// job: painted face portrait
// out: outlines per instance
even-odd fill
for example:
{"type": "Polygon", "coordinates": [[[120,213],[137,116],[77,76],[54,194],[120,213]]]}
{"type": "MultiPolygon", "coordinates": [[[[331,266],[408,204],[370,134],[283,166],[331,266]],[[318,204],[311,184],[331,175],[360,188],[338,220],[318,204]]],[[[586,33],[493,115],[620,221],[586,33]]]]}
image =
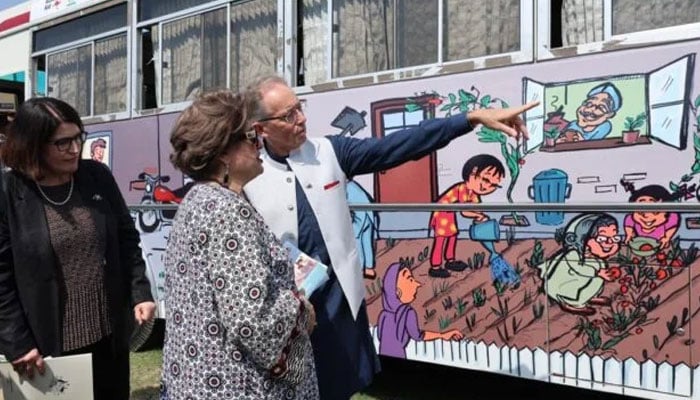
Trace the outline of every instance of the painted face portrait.
{"type": "Polygon", "coordinates": [[[586,99],[577,110],[577,122],[581,128],[593,128],[601,124],[614,116],[615,114],[610,105],[612,100],[609,94],[603,92],[594,95],[586,99]]]}
{"type": "Polygon", "coordinates": [[[497,189],[501,187],[500,184],[503,177],[494,167],[487,167],[478,173],[474,172],[470,175],[467,181],[467,188],[478,195],[487,195],[492,193],[497,189]]]}
{"type": "MultiPolygon", "coordinates": [[[[666,223],[668,219],[668,214],[665,212],[636,212],[632,214],[633,220],[641,226],[644,231],[652,231],[658,227],[666,223]]],[[[634,201],[636,202],[643,203],[658,202],[660,201],[650,196],[641,196],[634,201]]]]}
{"type": "Polygon", "coordinates": [[[421,286],[421,283],[415,280],[411,271],[409,268],[402,268],[398,275],[396,284],[397,288],[397,295],[402,304],[408,304],[415,300],[417,293],[418,288],[421,286]]]}
{"type": "Polygon", "coordinates": [[[586,245],[591,254],[601,259],[606,259],[616,254],[620,248],[621,237],[618,233],[617,225],[606,225],[598,228],[596,233],[588,239],[586,245]]]}

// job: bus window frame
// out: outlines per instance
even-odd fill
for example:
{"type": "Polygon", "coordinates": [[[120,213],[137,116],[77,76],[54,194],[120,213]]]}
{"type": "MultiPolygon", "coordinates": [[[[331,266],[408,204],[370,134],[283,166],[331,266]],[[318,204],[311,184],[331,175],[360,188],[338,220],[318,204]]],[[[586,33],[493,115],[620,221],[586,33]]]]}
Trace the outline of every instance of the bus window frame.
{"type": "MultiPolygon", "coordinates": [[[[131,55],[129,51],[131,40],[131,29],[125,27],[105,32],[82,39],[56,46],[41,51],[30,53],[32,71],[37,58],[41,57],[45,57],[45,76],[46,74],[44,93],[48,95],[49,74],[48,57],[57,54],[79,48],[87,45],[91,45],[91,87],[90,92],[91,96],[90,109],[90,114],[81,116],[84,119],[127,119],[131,117],[131,113],[129,112],[131,101],[131,76],[129,69],[131,65],[131,55]],[[94,112],[94,88],[95,56],[95,42],[122,34],[126,35],[127,46],[126,69],[127,67],[126,98],[126,110],[117,112],[95,115],[94,112]]],[[[36,92],[34,86],[34,77],[32,73],[32,78],[28,80],[26,84],[30,86],[30,93],[36,92]]],[[[35,29],[31,29],[33,34],[35,29]]]]}
{"type": "Polygon", "coordinates": [[[551,14],[550,2],[544,1],[538,2],[537,17],[537,42],[535,46],[535,55],[536,61],[545,61],[597,53],[607,53],[613,51],[634,48],[639,48],[685,41],[700,38],[700,22],[672,26],[661,28],[644,30],[615,35],[612,34],[613,21],[612,16],[612,0],[603,0],[603,40],[564,47],[551,48],[550,43],[551,14]]]}

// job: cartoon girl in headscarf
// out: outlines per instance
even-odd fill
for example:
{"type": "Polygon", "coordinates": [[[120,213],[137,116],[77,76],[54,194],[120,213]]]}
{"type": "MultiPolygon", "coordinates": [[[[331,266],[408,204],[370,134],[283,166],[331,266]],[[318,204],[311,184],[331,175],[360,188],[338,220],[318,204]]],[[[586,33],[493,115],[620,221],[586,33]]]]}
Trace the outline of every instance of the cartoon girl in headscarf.
{"type": "Polygon", "coordinates": [[[411,338],[416,341],[430,341],[438,339],[449,340],[461,340],[464,336],[459,330],[455,329],[444,333],[421,330],[418,324],[418,316],[415,310],[410,304],[416,299],[417,290],[421,285],[413,276],[410,268],[399,263],[391,264],[383,277],[382,300],[383,308],[378,317],[379,354],[393,357],[406,358],[405,348],[411,338]]]}
{"type": "Polygon", "coordinates": [[[605,213],[581,214],[571,220],[565,229],[562,249],[556,253],[546,262],[539,266],[547,295],[559,304],[562,310],[579,315],[593,315],[596,311],[591,305],[605,306],[611,304],[611,299],[600,296],[605,282],[614,280],[617,271],[608,268],[607,260],[619,251],[622,238],[618,233],[618,224],[615,218],[605,213]]]}

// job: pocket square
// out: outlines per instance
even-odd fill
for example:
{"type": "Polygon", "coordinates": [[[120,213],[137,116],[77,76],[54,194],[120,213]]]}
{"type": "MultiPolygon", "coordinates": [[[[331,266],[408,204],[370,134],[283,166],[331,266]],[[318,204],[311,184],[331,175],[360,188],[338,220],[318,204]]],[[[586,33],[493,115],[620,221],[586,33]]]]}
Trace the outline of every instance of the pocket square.
{"type": "Polygon", "coordinates": [[[328,190],[338,185],[339,185],[340,181],[336,180],[337,181],[334,181],[325,185],[324,186],[324,190],[328,190]]]}

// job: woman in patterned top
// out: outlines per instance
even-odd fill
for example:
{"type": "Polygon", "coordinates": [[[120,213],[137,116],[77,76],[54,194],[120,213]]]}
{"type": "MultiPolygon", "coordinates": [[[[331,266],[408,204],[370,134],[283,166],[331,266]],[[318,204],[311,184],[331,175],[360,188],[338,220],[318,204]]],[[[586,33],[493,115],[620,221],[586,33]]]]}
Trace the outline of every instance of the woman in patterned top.
{"type": "Polygon", "coordinates": [[[43,357],[83,353],[92,353],[93,390],[95,399],[129,399],[129,359],[128,340],[135,321],[140,324],[153,318],[155,307],[152,298],[139,243],[139,235],[114,178],[106,166],[91,160],[80,160],[81,149],[86,137],[80,117],[74,108],[59,99],[34,97],[20,106],[3,147],[3,162],[12,170],[3,172],[4,190],[0,198],[0,353],[10,359],[17,373],[31,377],[35,372],[44,373],[43,357]]]}
{"type": "Polygon", "coordinates": [[[174,166],[196,181],[181,203],[170,233],[165,257],[167,314],[162,378],[163,382],[162,399],[319,399],[317,382],[309,334],[315,322],[312,306],[295,288],[292,268],[286,251],[242,193],[242,186],[263,172],[259,153],[261,142],[253,130],[246,131],[248,107],[242,97],[225,90],[202,95],[180,115],[171,135],[173,150],[171,160],[174,166]]]}

